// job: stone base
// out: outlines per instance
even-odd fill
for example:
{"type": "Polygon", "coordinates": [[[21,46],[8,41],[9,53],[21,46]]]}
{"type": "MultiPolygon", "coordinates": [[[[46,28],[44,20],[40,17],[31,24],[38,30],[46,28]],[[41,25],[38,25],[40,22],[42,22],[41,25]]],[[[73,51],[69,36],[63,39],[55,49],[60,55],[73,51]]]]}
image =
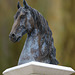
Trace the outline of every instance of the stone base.
{"type": "Polygon", "coordinates": [[[71,75],[73,73],[75,73],[75,72],[72,68],[68,67],[67,67],[56,65],[49,64],[37,62],[32,61],[34,62],[31,62],[17,66],[7,69],[3,72],[3,75],[71,75]]]}

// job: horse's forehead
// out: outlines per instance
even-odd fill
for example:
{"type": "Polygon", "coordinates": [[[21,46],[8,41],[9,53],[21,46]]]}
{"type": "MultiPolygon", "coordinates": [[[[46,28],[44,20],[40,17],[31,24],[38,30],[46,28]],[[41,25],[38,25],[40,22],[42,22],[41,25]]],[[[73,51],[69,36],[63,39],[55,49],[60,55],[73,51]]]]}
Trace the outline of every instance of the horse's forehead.
{"type": "Polygon", "coordinates": [[[27,14],[25,13],[30,14],[30,11],[26,9],[25,10],[22,6],[22,8],[18,9],[17,14],[16,12],[15,16],[23,15],[21,14],[27,14]]]}
{"type": "Polygon", "coordinates": [[[24,13],[25,10],[22,8],[18,9],[18,10],[16,14],[16,15],[19,14],[17,15],[24,13]]]}

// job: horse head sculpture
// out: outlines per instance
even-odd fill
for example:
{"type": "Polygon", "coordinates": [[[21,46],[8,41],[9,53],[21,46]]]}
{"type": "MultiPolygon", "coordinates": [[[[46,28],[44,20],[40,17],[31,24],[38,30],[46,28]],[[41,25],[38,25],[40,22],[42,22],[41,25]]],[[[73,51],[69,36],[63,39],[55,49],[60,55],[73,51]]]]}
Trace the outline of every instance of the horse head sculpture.
{"type": "Polygon", "coordinates": [[[22,36],[26,33],[30,33],[33,28],[34,22],[32,15],[31,17],[31,12],[29,11],[29,7],[25,1],[23,1],[23,3],[24,7],[21,7],[19,1],[17,6],[18,8],[18,10],[15,16],[14,17],[14,23],[11,31],[9,36],[11,40],[11,41],[16,42],[20,40],[22,36]]]}
{"type": "Polygon", "coordinates": [[[15,16],[14,17],[14,23],[12,27],[12,29],[9,35],[9,37],[12,42],[16,42],[20,40],[22,36],[26,33],[28,34],[28,36],[23,49],[19,59],[18,65],[19,63],[19,65],[25,63],[32,61],[36,61],[52,64],[58,64],[58,61],[56,59],[56,50],[54,46],[53,41],[52,33],[49,27],[47,22],[43,16],[36,10],[32,8],[27,4],[25,0],[23,0],[23,3],[24,7],[21,7],[20,3],[18,1],[18,6],[17,4],[18,10],[15,16]]]}

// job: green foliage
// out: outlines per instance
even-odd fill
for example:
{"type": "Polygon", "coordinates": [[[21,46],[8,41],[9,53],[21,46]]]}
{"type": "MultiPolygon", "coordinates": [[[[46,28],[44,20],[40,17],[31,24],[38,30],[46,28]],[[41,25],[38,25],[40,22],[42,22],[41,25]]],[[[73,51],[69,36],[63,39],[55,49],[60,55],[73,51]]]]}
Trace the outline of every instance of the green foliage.
{"type": "MultiPolygon", "coordinates": [[[[29,5],[36,9],[41,13],[42,13],[45,18],[46,18],[51,29],[53,33],[54,42],[56,49],[57,54],[57,58],[59,61],[60,65],[69,66],[73,68],[74,70],[75,68],[75,0],[40,0],[42,1],[38,0],[29,0],[27,1],[29,5]]],[[[9,39],[9,34],[14,21],[14,18],[13,17],[17,10],[17,0],[0,0],[0,75],[2,75],[2,71],[3,71],[7,68],[17,65],[18,59],[20,55],[22,49],[27,35],[23,36],[23,37],[20,42],[16,43],[12,43],[9,39]]],[[[19,0],[22,6],[22,0],[21,1],[19,0]]]]}

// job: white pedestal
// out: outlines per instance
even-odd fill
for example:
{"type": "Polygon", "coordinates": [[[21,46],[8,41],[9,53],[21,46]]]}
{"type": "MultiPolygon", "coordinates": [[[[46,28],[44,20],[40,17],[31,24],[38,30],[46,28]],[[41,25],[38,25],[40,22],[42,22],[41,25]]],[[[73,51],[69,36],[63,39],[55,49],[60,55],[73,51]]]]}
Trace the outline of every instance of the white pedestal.
{"type": "Polygon", "coordinates": [[[17,66],[7,69],[3,72],[3,75],[69,75],[75,72],[72,68],[68,67],[60,66],[56,65],[48,64],[37,62],[33,62],[35,61],[31,62],[17,66]]]}

